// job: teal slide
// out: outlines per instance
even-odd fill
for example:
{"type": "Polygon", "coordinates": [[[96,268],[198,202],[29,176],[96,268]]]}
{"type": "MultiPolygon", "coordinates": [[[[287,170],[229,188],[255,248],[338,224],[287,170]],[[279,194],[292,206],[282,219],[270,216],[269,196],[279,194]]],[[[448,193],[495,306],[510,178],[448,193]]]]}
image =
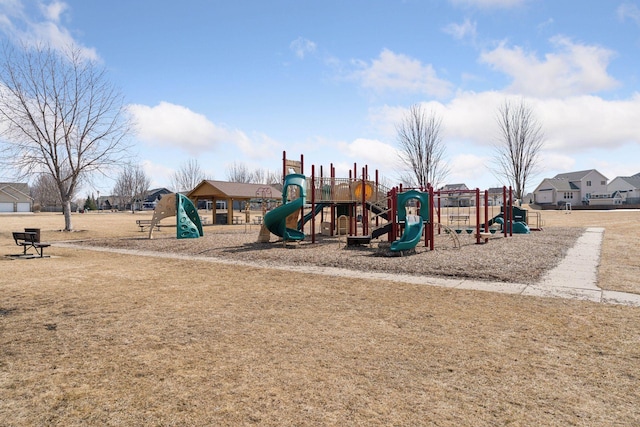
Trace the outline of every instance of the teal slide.
{"type": "Polygon", "coordinates": [[[411,216],[407,216],[407,220],[404,232],[401,238],[393,242],[390,247],[390,251],[397,252],[415,248],[421,239],[424,225],[421,217],[417,215],[418,221],[410,221],[411,216]]]}
{"type": "Polygon", "coordinates": [[[264,223],[267,229],[272,233],[286,240],[303,240],[305,236],[303,232],[286,227],[286,218],[293,213],[300,210],[303,205],[304,200],[299,198],[276,208],[266,213],[264,217],[264,223]]]}
{"type": "Polygon", "coordinates": [[[303,232],[286,227],[286,220],[288,216],[299,210],[304,206],[306,195],[305,176],[301,174],[290,174],[285,177],[283,189],[283,204],[280,206],[266,213],[264,217],[264,225],[270,232],[280,237],[285,241],[292,240],[303,240],[305,236],[303,232]],[[288,188],[291,184],[299,187],[300,197],[291,201],[287,201],[288,188]]]}

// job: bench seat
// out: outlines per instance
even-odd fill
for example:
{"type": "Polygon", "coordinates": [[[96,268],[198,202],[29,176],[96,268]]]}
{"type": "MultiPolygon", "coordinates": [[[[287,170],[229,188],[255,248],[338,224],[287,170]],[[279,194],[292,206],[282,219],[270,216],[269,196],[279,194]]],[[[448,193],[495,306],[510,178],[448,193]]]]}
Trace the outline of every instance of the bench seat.
{"type": "Polygon", "coordinates": [[[49,243],[45,243],[38,241],[36,233],[30,232],[13,232],[13,237],[16,245],[23,247],[23,254],[20,256],[28,256],[27,251],[28,248],[33,247],[40,258],[44,258],[44,248],[51,246],[49,243]]]}

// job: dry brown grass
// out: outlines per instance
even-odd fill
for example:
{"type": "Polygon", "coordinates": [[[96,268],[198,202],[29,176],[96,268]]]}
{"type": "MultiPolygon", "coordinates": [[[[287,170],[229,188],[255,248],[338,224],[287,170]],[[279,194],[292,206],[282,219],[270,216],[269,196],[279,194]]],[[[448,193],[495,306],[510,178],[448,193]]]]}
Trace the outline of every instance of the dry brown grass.
{"type": "MultiPolygon", "coordinates": [[[[569,300],[547,299],[302,274],[292,275],[285,271],[185,260],[144,257],[53,247],[49,259],[0,261],[0,425],[435,425],[620,425],[639,425],[640,309],[569,300]]],[[[621,286],[607,275],[622,269],[634,271],[622,286],[638,291],[638,213],[543,213],[548,227],[601,226],[606,228],[599,284],[621,286]]],[[[0,216],[0,252],[16,253],[9,231],[36,226],[43,228],[43,240],[139,238],[132,214],[74,216],[75,226],[85,231],[68,234],[53,231],[63,224],[61,215],[0,216]]]]}

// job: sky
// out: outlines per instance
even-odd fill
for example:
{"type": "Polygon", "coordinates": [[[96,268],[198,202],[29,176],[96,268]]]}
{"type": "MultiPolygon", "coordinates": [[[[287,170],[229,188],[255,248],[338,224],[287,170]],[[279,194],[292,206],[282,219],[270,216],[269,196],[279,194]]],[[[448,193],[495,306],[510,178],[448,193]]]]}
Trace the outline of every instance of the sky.
{"type": "MultiPolygon", "coordinates": [[[[398,184],[401,171],[398,158],[397,126],[412,105],[419,104],[442,119],[442,135],[449,174],[443,184],[465,183],[469,187],[482,189],[510,184],[493,171],[498,133],[496,114],[506,100],[524,100],[533,110],[545,133],[539,172],[526,186],[531,192],[542,179],[571,171],[596,169],[610,179],[640,173],[640,0],[266,0],[134,0],[70,0],[64,1],[0,0],[0,36],[5,40],[42,40],[55,47],[73,44],[106,67],[111,81],[121,89],[136,127],[131,139],[138,161],[152,180],[152,187],[170,187],[172,174],[194,157],[209,179],[226,180],[229,166],[236,162],[252,169],[281,170],[283,150],[291,160],[304,155],[305,173],[310,174],[312,164],[327,170],[332,163],[339,177],[347,177],[350,169],[367,165],[371,176],[376,168],[387,183],[398,184]]],[[[99,179],[83,190],[109,195],[114,183],[109,179],[99,179]]]]}

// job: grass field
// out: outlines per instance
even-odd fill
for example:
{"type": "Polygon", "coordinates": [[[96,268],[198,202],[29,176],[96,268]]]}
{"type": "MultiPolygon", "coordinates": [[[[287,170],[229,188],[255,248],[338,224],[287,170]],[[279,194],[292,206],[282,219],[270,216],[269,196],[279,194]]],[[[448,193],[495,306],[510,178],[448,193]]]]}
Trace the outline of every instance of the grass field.
{"type": "MultiPolygon", "coordinates": [[[[388,282],[297,274],[263,268],[226,265],[194,260],[143,257],[52,246],[52,258],[24,260],[0,259],[0,425],[15,426],[51,425],[69,426],[84,425],[229,426],[391,425],[484,426],[510,425],[581,426],[640,425],[639,394],[640,350],[640,309],[570,300],[536,298],[388,282]]],[[[602,288],[640,293],[639,212],[542,212],[546,227],[605,227],[598,281],[602,288]]],[[[6,254],[19,252],[9,233],[27,227],[41,227],[43,241],[140,238],[134,220],[150,214],[94,214],[74,215],[75,233],[58,232],[64,223],[62,215],[46,214],[0,217],[0,252],[6,254]]]]}

